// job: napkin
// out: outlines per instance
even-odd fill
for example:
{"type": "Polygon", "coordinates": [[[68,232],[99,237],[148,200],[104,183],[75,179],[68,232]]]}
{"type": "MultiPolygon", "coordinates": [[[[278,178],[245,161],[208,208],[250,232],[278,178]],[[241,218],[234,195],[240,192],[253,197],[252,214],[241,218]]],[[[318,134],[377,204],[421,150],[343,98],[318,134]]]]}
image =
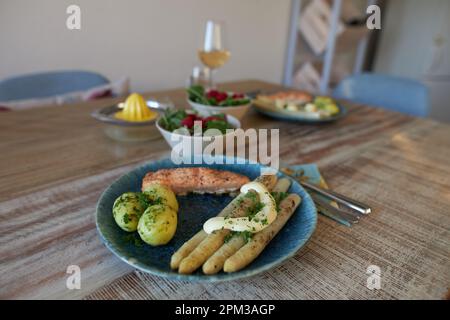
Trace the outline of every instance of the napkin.
{"type": "MultiPolygon", "coordinates": [[[[302,164],[300,165],[290,165],[286,166],[287,170],[291,170],[291,172],[287,173],[302,181],[305,180],[310,183],[314,184],[324,189],[328,189],[328,186],[325,180],[321,174],[316,164],[302,164]],[[293,175],[295,172],[295,176],[293,175]]],[[[343,220],[327,210],[322,209],[317,212],[349,227],[352,225],[344,220],[343,220]]],[[[323,196],[317,194],[316,196],[328,202],[333,206],[338,208],[338,204],[336,202],[329,199],[323,196]]],[[[314,191],[305,190],[308,192],[312,192],[314,191]]]]}

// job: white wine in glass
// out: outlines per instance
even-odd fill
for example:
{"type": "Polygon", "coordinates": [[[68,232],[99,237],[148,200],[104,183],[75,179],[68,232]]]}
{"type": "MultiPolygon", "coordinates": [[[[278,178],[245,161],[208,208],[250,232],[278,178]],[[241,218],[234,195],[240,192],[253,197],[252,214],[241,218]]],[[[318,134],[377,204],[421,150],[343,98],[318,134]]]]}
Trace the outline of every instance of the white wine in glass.
{"type": "MultiPolygon", "coordinates": [[[[213,70],[221,67],[229,60],[230,56],[230,51],[226,49],[224,35],[225,31],[224,24],[220,22],[211,21],[207,21],[203,46],[198,53],[200,59],[205,66],[213,70]]],[[[211,87],[214,87],[214,83],[212,77],[212,71],[211,73],[211,87]]]]}
{"type": "Polygon", "coordinates": [[[199,50],[199,55],[200,59],[204,65],[211,69],[214,69],[222,67],[228,60],[230,56],[230,52],[226,50],[221,50],[209,51],[199,50]]]}

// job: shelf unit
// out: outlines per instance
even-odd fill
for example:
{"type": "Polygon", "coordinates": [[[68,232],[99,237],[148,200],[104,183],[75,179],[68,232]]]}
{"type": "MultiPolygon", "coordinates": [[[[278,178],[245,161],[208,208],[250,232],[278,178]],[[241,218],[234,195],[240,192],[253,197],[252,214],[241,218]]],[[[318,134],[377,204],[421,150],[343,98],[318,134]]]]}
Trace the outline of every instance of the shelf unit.
{"type": "MultiPolygon", "coordinates": [[[[338,34],[339,27],[341,23],[341,15],[343,4],[343,0],[327,0],[331,5],[331,12],[329,16],[329,27],[327,36],[325,49],[323,53],[317,54],[306,48],[308,42],[300,36],[299,27],[299,21],[304,5],[311,3],[305,0],[292,0],[291,5],[291,12],[288,41],[283,78],[283,84],[287,86],[293,86],[294,75],[299,66],[298,60],[304,60],[306,62],[321,64],[320,81],[318,87],[318,91],[322,94],[329,94],[330,82],[332,76],[333,64],[335,57],[337,42],[340,40],[338,34]]],[[[366,32],[352,47],[347,49],[356,50],[351,73],[360,73],[363,69],[369,38],[372,32],[366,32]]],[[[366,0],[367,6],[378,3],[376,0],[366,0]]],[[[345,26],[351,30],[351,26],[345,26]]],[[[365,12],[360,15],[365,15],[365,12]]]]}

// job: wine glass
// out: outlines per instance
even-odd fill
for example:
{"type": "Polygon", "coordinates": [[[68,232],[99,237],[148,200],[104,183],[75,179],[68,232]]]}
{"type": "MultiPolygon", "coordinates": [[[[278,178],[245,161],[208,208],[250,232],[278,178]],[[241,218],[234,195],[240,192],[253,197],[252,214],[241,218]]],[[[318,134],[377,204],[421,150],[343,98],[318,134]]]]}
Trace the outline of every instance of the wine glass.
{"type": "Polygon", "coordinates": [[[205,66],[211,70],[210,75],[210,86],[214,88],[215,84],[213,80],[213,76],[214,70],[223,66],[228,60],[230,56],[230,51],[226,50],[225,39],[225,25],[223,22],[219,22],[210,20],[206,24],[205,34],[202,48],[198,52],[200,59],[205,66]]]}

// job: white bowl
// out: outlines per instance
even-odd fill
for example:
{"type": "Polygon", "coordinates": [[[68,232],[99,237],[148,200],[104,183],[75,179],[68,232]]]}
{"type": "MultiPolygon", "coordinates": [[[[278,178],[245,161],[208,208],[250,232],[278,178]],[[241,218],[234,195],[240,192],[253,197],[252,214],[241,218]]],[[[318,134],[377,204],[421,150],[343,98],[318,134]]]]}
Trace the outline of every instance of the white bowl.
{"type": "MultiPolygon", "coordinates": [[[[159,131],[169,145],[172,149],[182,141],[187,144],[191,146],[192,155],[193,154],[199,153],[200,150],[193,149],[195,145],[202,146],[202,150],[212,142],[219,139],[221,140],[224,147],[227,139],[235,136],[235,131],[221,135],[211,136],[195,136],[185,135],[169,131],[161,127],[159,123],[160,119],[156,122],[156,126],[159,131]]],[[[227,120],[230,125],[235,129],[241,128],[241,124],[239,120],[235,117],[227,114],[227,120]]]]}
{"type": "Polygon", "coordinates": [[[247,104],[235,106],[213,106],[196,103],[188,99],[186,100],[192,108],[197,111],[199,115],[206,117],[215,114],[221,113],[233,116],[238,119],[242,119],[249,109],[251,104],[251,102],[247,104]]]}

